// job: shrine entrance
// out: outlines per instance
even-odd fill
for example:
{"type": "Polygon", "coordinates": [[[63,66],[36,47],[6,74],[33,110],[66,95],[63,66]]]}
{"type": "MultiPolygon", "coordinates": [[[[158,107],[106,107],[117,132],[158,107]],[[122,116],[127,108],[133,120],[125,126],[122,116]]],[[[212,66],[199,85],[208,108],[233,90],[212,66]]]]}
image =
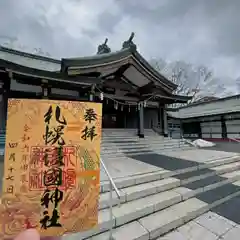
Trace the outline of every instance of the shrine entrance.
{"type": "Polygon", "coordinates": [[[117,128],[117,118],[116,114],[103,114],[102,121],[102,127],[105,128],[117,128]]]}
{"type": "Polygon", "coordinates": [[[121,109],[115,109],[113,104],[103,104],[102,124],[102,127],[105,128],[124,128],[125,126],[125,119],[126,115],[124,111],[121,111],[121,109]]]}

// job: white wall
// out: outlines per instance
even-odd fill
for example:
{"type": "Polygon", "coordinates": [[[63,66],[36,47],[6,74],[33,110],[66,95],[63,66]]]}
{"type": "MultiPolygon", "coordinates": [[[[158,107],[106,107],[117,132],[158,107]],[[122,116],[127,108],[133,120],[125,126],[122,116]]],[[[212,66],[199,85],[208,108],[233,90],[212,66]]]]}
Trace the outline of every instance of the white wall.
{"type": "Polygon", "coordinates": [[[197,117],[204,116],[208,116],[218,114],[229,113],[236,112],[240,112],[240,99],[237,97],[234,98],[221,100],[222,101],[216,101],[203,103],[198,105],[194,105],[179,109],[177,112],[169,112],[169,115],[174,117],[185,118],[197,117]]]}
{"type": "Polygon", "coordinates": [[[173,138],[180,138],[181,134],[181,129],[180,120],[176,119],[169,119],[168,122],[168,131],[169,135],[173,138]]]}
{"type": "Polygon", "coordinates": [[[230,138],[240,138],[240,120],[226,120],[227,135],[230,138]]]}
{"type": "Polygon", "coordinates": [[[222,138],[222,131],[221,122],[219,121],[215,122],[203,122],[199,125],[201,125],[202,138],[222,138]]]}

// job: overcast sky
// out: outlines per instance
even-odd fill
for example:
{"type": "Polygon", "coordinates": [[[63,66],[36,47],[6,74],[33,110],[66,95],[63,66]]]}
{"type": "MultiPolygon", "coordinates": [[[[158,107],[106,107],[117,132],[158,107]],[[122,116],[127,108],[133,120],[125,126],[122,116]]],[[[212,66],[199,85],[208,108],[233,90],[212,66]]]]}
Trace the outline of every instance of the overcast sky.
{"type": "Polygon", "coordinates": [[[29,49],[40,48],[57,58],[66,57],[75,57],[95,54],[97,45],[104,42],[105,37],[109,37],[109,45],[113,51],[121,48],[122,42],[128,38],[131,32],[135,32],[135,41],[141,54],[147,59],[156,58],[162,58],[168,61],[182,60],[195,64],[203,64],[214,69],[216,75],[237,78],[240,74],[240,0],[0,0],[0,45],[7,41],[5,37],[17,39],[17,43],[29,49]]]}

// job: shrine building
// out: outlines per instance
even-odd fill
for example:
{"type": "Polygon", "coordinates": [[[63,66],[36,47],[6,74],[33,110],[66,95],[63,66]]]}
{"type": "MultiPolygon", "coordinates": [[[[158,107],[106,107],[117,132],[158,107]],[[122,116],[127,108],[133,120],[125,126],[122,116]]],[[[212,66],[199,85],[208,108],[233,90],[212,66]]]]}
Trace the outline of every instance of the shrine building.
{"type": "Polygon", "coordinates": [[[64,58],[59,60],[23,52],[0,46],[0,131],[4,132],[6,128],[6,122],[7,104],[8,98],[48,99],[59,100],[88,101],[103,102],[103,113],[102,122],[103,128],[136,128],[136,132],[140,137],[144,137],[144,129],[152,128],[157,125],[162,135],[168,135],[168,128],[166,106],[172,103],[185,103],[191,98],[186,96],[174,95],[173,93],[177,86],[154,69],[143,57],[137,50],[137,48],[133,41],[134,34],[132,34],[129,39],[122,44],[122,49],[113,53],[107,44],[107,40],[102,44],[98,46],[98,51],[96,55],[88,57],[70,58],[64,58]]]}
{"type": "Polygon", "coordinates": [[[235,142],[240,140],[240,95],[235,95],[222,98],[208,99],[204,101],[200,101],[172,110],[168,109],[168,113],[169,135],[173,137],[179,137],[180,133],[186,138],[192,139],[196,139],[201,138],[210,141],[235,141],[235,142]]]}

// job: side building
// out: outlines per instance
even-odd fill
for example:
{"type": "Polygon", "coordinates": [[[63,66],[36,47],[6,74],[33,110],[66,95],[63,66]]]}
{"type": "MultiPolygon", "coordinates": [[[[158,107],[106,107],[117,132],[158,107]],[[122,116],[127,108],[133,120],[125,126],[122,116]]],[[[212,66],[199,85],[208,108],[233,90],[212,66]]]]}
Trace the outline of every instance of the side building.
{"type": "Polygon", "coordinates": [[[177,86],[159,73],[141,56],[132,40],[132,34],[129,39],[123,43],[121,50],[113,53],[107,45],[107,41],[98,47],[98,54],[90,57],[72,58],[58,60],[26,53],[10,49],[0,46],[0,131],[5,132],[6,121],[7,103],[8,98],[26,98],[83,101],[103,102],[103,118],[102,120],[103,128],[135,128],[139,137],[144,137],[144,129],[159,126],[159,132],[167,137],[168,133],[168,126],[166,108],[167,105],[175,102],[186,103],[190,98],[186,96],[174,95],[173,93],[177,86]]]}
{"type": "Polygon", "coordinates": [[[174,111],[169,109],[168,112],[168,118],[169,132],[174,136],[178,137],[180,132],[186,138],[200,138],[208,140],[219,141],[224,141],[234,139],[240,140],[240,95],[233,96],[222,98],[196,103],[191,104],[187,106],[179,108],[174,111]]]}

